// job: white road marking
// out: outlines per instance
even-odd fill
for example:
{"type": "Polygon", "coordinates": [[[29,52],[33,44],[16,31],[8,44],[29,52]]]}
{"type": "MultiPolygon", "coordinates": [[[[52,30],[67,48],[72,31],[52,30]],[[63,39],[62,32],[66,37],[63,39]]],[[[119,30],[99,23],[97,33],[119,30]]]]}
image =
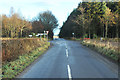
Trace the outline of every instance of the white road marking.
{"type": "Polygon", "coordinates": [[[65,41],[65,46],[67,50],[67,43],[65,41]]]}
{"type": "Polygon", "coordinates": [[[67,65],[68,70],[68,74],[69,80],[72,80],[71,72],[70,67],[71,66],[67,65]]]}
{"type": "Polygon", "coordinates": [[[65,44],[66,50],[66,55],[68,59],[68,50],[66,42],[65,44]]]}
{"type": "Polygon", "coordinates": [[[66,55],[68,59],[68,50],[66,48],[66,55]]]}
{"type": "MultiPolygon", "coordinates": [[[[71,66],[67,65],[68,73],[69,80],[72,80],[71,71],[70,67],[71,66]]],[[[66,55],[68,59],[68,50],[66,42],[65,44],[66,50],[66,55]]]]}

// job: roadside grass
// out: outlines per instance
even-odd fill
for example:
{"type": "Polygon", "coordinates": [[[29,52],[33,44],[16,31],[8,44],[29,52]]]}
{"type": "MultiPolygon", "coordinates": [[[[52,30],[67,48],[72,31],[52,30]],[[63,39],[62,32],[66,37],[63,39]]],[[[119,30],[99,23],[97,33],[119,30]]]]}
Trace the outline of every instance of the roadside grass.
{"type": "Polygon", "coordinates": [[[114,50],[110,48],[107,48],[107,46],[102,47],[104,46],[96,46],[96,45],[91,43],[87,43],[83,41],[80,43],[84,46],[86,46],[102,54],[103,55],[104,55],[109,58],[117,62],[119,61],[119,56],[118,56],[120,53],[119,51],[114,50]]]}
{"type": "Polygon", "coordinates": [[[107,39],[103,38],[102,43],[100,40],[100,38],[92,39],[93,41],[92,43],[91,39],[89,40],[88,38],[88,40],[80,38],[71,38],[71,40],[77,41],[81,41],[81,44],[90,48],[96,51],[109,58],[116,62],[120,62],[120,50],[118,45],[114,46],[116,45],[110,43],[116,43],[117,41],[118,43],[118,41],[120,38],[119,39],[117,38],[105,38],[107,39]],[[109,43],[105,43],[108,42],[109,42],[109,43]],[[100,41],[101,43],[99,43],[100,41]]]}
{"type": "Polygon", "coordinates": [[[83,38],[76,38],[73,37],[69,38],[64,38],[68,40],[79,41],[83,40],[83,38]]]}
{"type": "Polygon", "coordinates": [[[41,55],[47,50],[50,45],[50,43],[46,43],[44,46],[37,48],[29,53],[30,54],[24,54],[20,56],[19,57],[19,58],[14,61],[8,62],[2,65],[2,76],[3,80],[5,78],[14,78],[20,73],[28,66],[41,55]]]}
{"type": "Polygon", "coordinates": [[[72,40],[78,41],[82,40],[82,38],[76,38],[72,40]]]}
{"type": "MultiPolygon", "coordinates": [[[[120,38],[102,38],[102,42],[103,41],[105,41],[108,42],[106,41],[113,42],[119,42],[120,40],[120,38]]],[[[72,38],[67,38],[65,39],[72,40],[79,41],[87,39],[90,39],[88,38],[76,38],[70,37],[72,38]]],[[[101,39],[100,37],[96,38],[93,38],[93,40],[95,40],[100,41],[101,39]]]]}
{"type": "Polygon", "coordinates": [[[2,79],[2,67],[0,67],[0,80],[2,79]]]}

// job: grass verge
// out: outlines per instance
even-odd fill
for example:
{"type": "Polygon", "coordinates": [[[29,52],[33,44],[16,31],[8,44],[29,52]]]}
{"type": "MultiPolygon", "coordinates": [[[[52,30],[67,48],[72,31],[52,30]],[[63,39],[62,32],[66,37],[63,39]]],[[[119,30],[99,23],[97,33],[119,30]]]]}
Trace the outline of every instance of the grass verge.
{"type": "Polygon", "coordinates": [[[80,43],[84,46],[90,47],[89,48],[98,52],[110,59],[111,59],[116,62],[120,61],[119,60],[119,56],[118,56],[120,53],[119,52],[105,47],[100,47],[99,45],[99,47],[91,43],[88,43],[82,42],[80,43]]]}
{"type": "Polygon", "coordinates": [[[30,54],[26,54],[19,56],[19,58],[14,61],[8,62],[3,65],[2,66],[2,78],[14,78],[28,66],[41,55],[47,50],[50,45],[50,43],[45,43],[47,44],[41,47],[37,48],[29,53],[30,54]]]}

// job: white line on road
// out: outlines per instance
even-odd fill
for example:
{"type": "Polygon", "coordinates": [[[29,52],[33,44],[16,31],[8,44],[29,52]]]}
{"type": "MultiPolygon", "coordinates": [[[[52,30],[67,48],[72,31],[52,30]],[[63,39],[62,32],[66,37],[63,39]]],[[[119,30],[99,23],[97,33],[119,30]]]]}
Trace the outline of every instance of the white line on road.
{"type": "MultiPolygon", "coordinates": [[[[68,73],[69,80],[72,80],[71,71],[69,64],[67,65],[68,73]]],[[[66,55],[68,59],[68,52],[67,43],[65,43],[66,51],[66,55]]]]}
{"type": "Polygon", "coordinates": [[[68,59],[68,53],[67,44],[65,42],[66,51],[66,55],[68,59]]]}
{"type": "Polygon", "coordinates": [[[69,80],[72,80],[70,67],[71,66],[67,65],[68,70],[68,74],[69,80]]]}
{"type": "Polygon", "coordinates": [[[68,59],[68,50],[66,48],[66,55],[68,59]]]}
{"type": "Polygon", "coordinates": [[[65,46],[67,50],[67,45],[65,41],[65,46]]]}

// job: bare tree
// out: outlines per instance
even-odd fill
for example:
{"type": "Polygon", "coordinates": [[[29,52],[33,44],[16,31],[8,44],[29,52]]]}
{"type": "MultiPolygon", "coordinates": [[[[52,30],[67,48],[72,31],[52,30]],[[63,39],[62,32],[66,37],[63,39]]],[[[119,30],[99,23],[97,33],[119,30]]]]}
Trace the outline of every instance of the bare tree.
{"type": "Polygon", "coordinates": [[[53,12],[47,11],[44,12],[39,14],[38,19],[41,20],[42,23],[45,28],[45,30],[52,30],[58,26],[58,22],[54,15],[51,13],[53,12]]]}
{"type": "Polygon", "coordinates": [[[53,38],[53,29],[57,27],[58,25],[58,20],[56,18],[52,13],[53,12],[47,11],[44,12],[39,14],[38,19],[38,21],[42,21],[41,22],[44,27],[44,30],[50,31],[49,32],[48,36],[51,38],[53,38]]]}

